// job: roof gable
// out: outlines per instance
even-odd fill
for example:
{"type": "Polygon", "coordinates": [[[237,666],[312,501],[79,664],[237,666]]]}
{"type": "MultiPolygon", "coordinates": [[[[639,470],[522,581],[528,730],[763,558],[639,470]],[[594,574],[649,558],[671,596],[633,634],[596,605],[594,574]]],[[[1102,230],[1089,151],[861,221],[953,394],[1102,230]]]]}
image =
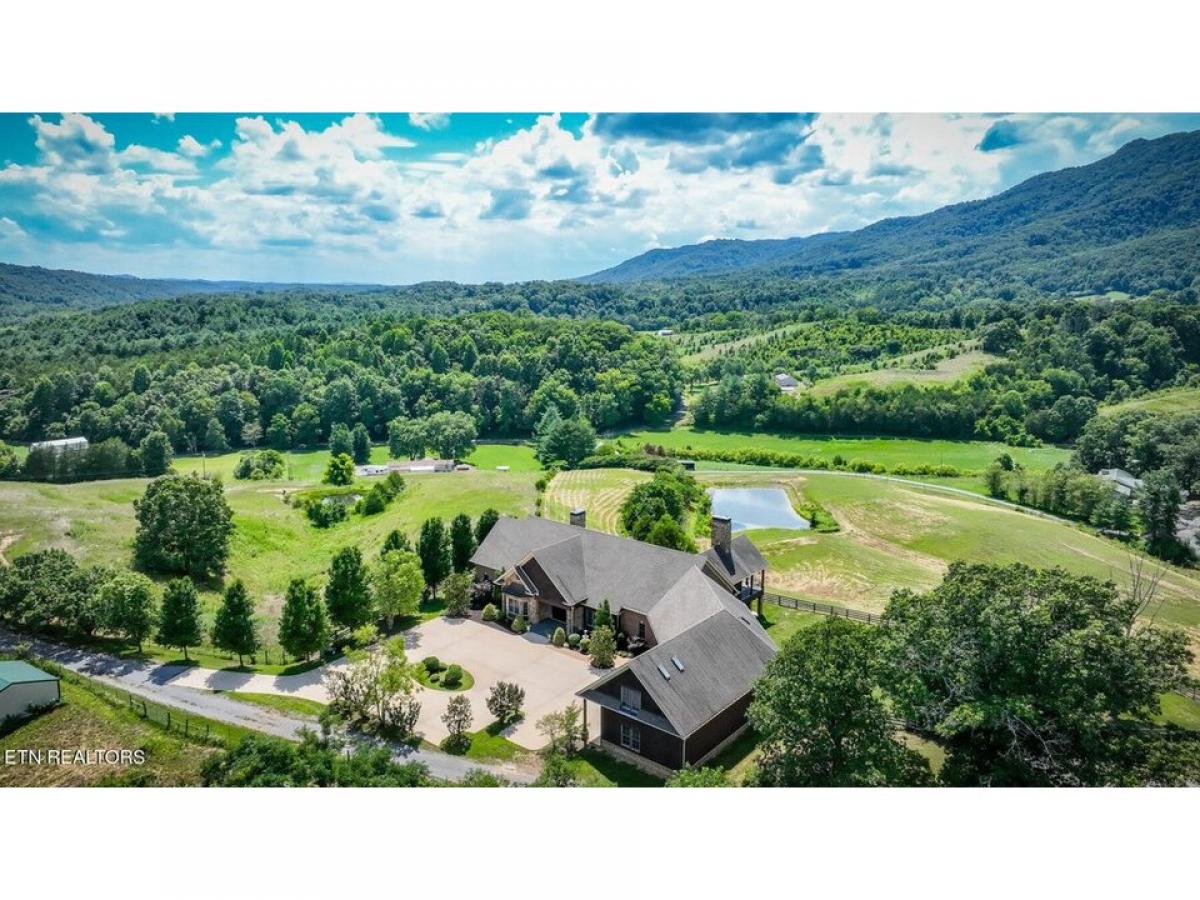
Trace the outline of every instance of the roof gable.
{"type": "MultiPolygon", "coordinates": [[[[678,734],[686,737],[752,690],[755,682],[776,651],[755,621],[752,626],[727,610],[721,610],[669,640],[659,644],[630,661],[623,669],[634,675],[678,734]]],[[[615,673],[590,686],[589,690],[619,673],[615,673]]]]}

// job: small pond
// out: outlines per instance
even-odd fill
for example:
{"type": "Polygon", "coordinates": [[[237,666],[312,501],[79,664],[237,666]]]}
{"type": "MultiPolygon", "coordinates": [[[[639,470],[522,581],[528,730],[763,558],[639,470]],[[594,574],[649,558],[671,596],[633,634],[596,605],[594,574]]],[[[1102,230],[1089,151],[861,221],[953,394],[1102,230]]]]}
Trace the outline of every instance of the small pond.
{"type": "Polygon", "coordinates": [[[712,499],[712,514],[731,517],[733,531],[764,528],[805,529],[810,527],[809,521],[798,515],[792,507],[786,492],[780,488],[713,488],[708,491],[712,499]]]}

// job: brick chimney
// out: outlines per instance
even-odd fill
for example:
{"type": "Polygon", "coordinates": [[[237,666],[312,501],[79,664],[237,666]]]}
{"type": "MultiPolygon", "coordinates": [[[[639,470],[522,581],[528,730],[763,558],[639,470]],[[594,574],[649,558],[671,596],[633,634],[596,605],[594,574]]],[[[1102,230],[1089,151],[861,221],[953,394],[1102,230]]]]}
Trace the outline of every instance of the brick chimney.
{"type": "Polygon", "coordinates": [[[713,547],[718,549],[728,551],[732,538],[732,523],[730,517],[713,515],[711,521],[711,538],[713,547]]]}
{"type": "Polygon", "coordinates": [[[569,516],[569,524],[582,528],[586,528],[586,510],[582,508],[577,508],[570,511],[569,516]]]}

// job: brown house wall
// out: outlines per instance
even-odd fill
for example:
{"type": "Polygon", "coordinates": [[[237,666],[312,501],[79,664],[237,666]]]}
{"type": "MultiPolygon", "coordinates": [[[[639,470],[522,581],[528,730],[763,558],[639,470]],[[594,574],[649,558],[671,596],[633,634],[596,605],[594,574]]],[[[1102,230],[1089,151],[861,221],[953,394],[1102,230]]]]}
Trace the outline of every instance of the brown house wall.
{"type": "Polygon", "coordinates": [[[649,647],[657,643],[651,626],[647,618],[640,613],[624,608],[620,613],[618,619],[618,628],[631,638],[638,636],[638,623],[646,623],[646,640],[649,647]]]}
{"type": "Polygon", "coordinates": [[[680,739],[640,722],[636,719],[602,707],[601,711],[601,735],[603,739],[621,747],[620,727],[622,723],[631,724],[640,728],[641,738],[641,756],[673,769],[681,769],[683,745],[680,739]]]}
{"type": "Polygon", "coordinates": [[[744,697],[720,713],[700,728],[689,737],[686,744],[687,763],[694,764],[741,727],[746,720],[746,711],[752,699],[752,693],[747,693],[744,697]]]}

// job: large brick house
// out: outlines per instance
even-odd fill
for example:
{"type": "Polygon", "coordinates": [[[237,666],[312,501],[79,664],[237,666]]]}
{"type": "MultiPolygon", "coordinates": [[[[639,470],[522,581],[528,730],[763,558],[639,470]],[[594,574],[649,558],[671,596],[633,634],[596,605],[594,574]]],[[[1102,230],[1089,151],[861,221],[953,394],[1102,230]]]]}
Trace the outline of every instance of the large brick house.
{"type": "Polygon", "coordinates": [[[568,525],[539,518],[501,518],[472,556],[478,586],[495,597],[509,617],[524,616],[532,626],[549,619],[562,625],[567,632],[590,630],[600,603],[607,601],[618,630],[624,633],[633,651],[645,651],[582,691],[585,714],[590,701],[601,709],[601,741],[618,754],[631,754],[650,769],[672,769],[702,761],[742,729],[754,681],[775,650],[750,606],[764,588],[766,562],[746,536],[733,537],[728,518],[713,517],[713,547],[703,553],[686,553],[587,529],[584,511],[575,510],[568,525]]]}

